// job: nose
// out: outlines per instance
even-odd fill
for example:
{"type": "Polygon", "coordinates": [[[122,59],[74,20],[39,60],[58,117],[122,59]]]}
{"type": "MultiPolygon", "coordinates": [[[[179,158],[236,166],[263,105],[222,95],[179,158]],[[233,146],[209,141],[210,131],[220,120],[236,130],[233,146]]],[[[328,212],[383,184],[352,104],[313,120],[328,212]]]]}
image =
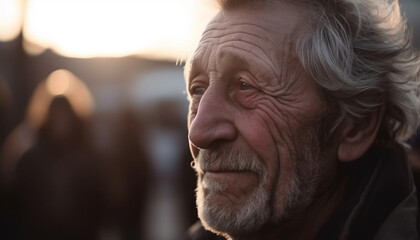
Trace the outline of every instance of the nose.
{"type": "Polygon", "coordinates": [[[190,120],[189,133],[189,138],[192,148],[203,149],[209,149],[223,142],[233,141],[237,135],[237,131],[234,125],[234,114],[233,109],[226,98],[223,98],[222,94],[214,88],[209,87],[202,96],[195,116],[190,120]]]}

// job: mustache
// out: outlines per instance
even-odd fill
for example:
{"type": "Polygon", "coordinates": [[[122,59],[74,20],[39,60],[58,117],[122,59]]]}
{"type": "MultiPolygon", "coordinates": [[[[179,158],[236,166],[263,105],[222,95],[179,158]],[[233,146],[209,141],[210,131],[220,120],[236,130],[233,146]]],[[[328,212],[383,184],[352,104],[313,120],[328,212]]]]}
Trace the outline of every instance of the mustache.
{"type": "Polygon", "coordinates": [[[215,150],[201,149],[198,154],[192,165],[193,169],[198,173],[203,173],[207,171],[248,171],[256,173],[259,175],[264,175],[266,172],[266,166],[263,161],[255,152],[249,151],[245,151],[236,149],[228,148],[224,148],[215,150]]]}

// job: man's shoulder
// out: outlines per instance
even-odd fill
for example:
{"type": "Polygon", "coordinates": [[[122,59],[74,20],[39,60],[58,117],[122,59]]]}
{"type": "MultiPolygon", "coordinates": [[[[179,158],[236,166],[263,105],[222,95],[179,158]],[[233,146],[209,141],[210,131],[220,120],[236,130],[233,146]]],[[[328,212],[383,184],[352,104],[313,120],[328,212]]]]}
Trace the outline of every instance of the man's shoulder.
{"type": "Polygon", "coordinates": [[[417,197],[416,188],[413,186],[412,192],[390,213],[378,231],[374,239],[379,239],[383,240],[388,239],[392,240],[399,239],[419,239],[418,233],[419,223],[417,219],[419,218],[418,213],[418,201],[417,197]]]}
{"type": "Polygon", "coordinates": [[[190,227],[186,234],[184,238],[184,240],[225,240],[225,238],[221,236],[215,234],[211,232],[206,230],[202,225],[200,221],[199,221],[190,227]]]}

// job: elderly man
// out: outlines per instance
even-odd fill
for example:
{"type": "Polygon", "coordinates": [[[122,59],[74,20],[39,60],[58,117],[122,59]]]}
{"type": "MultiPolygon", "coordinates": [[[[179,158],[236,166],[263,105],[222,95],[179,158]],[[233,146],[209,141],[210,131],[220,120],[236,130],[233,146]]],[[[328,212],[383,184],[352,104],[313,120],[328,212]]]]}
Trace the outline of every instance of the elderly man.
{"type": "Polygon", "coordinates": [[[190,98],[189,121],[189,139],[194,161],[192,165],[198,174],[197,199],[198,214],[201,221],[190,229],[188,239],[417,239],[417,202],[416,193],[402,141],[417,127],[419,120],[419,106],[416,82],[419,76],[420,59],[410,46],[410,35],[400,14],[397,2],[390,3],[379,0],[227,0],[221,2],[221,11],[209,24],[187,68],[187,86],[190,98]]]}

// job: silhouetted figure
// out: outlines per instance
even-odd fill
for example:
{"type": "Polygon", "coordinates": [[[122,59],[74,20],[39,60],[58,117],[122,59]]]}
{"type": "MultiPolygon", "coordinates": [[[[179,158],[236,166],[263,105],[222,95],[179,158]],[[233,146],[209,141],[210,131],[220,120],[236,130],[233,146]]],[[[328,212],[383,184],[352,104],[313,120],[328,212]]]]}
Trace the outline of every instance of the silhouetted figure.
{"type": "Polygon", "coordinates": [[[101,174],[96,164],[94,155],[90,149],[86,134],[86,123],[76,115],[68,100],[64,97],[55,97],[52,101],[45,121],[39,130],[37,141],[31,149],[27,151],[19,162],[16,171],[16,180],[15,185],[18,211],[30,233],[31,239],[96,239],[101,216],[102,204],[101,174]]]}
{"type": "MultiPolygon", "coordinates": [[[[17,218],[14,214],[10,206],[8,197],[8,190],[5,183],[6,178],[2,175],[5,173],[4,155],[0,153],[0,222],[0,239],[16,240],[17,239],[21,240],[27,238],[24,230],[20,224],[17,218]]],[[[12,97],[11,92],[9,86],[5,80],[0,76],[0,151],[3,147],[3,145],[7,135],[9,134],[10,123],[12,110],[12,97]]]]}
{"type": "Polygon", "coordinates": [[[115,163],[113,171],[120,171],[114,175],[120,176],[119,182],[121,184],[118,198],[120,201],[115,208],[115,216],[122,234],[124,240],[134,240],[143,239],[141,228],[143,225],[145,207],[150,179],[150,158],[146,151],[142,136],[144,132],[144,128],[141,117],[137,117],[135,113],[129,107],[121,110],[117,120],[117,124],[115,131],[113,162],[115,163]]]}
{"type": "Polygon", "coordinates": [[[10,89],[6,81],[0,76],[0,147],[2,146],[5,139],[8,133],[10,125],[11,113],[12,98],[10,89]]]}

